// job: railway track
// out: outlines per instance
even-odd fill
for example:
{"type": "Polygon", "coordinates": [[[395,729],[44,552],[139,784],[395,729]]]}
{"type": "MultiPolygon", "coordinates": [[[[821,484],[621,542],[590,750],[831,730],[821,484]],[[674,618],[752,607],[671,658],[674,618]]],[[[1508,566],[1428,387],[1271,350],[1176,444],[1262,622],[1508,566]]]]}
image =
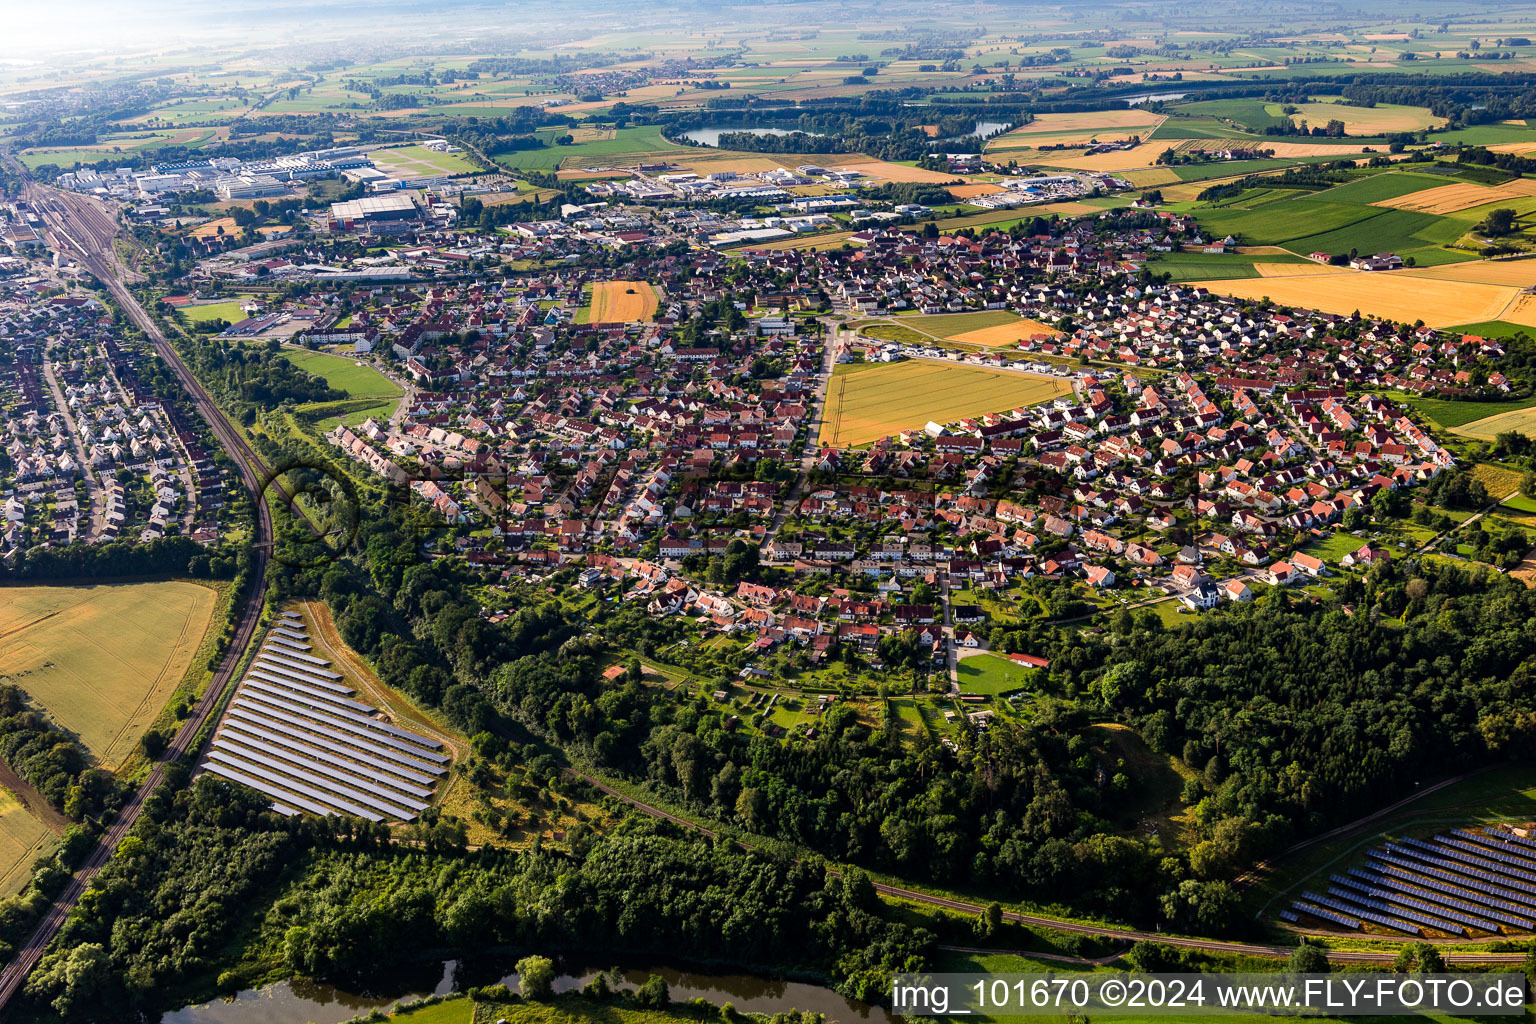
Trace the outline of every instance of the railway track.
{"type": "MultiPolygon", "coordinates": [[[[1004,910],[1003,920],[1017,924],[1132,943],[1139,941],[1153,941],[1180,948],[1213,953],[1242,955],[1274,959],[1288,959],[1295,947],[1172,936],[1161,933],[1068,921],[1004,910]]],[[[873,888],[883,896],[961,913],[979,915],[986,911],[980,904],[874,881],[873,888]]],[[[649,805],[585,774],[572,771],[573,776],[606,794],[617,798],[646,814],[713,838],[719,837],[717,831],[661,808],[649,805]]],[[[1442,950],[1448,963],[1474,965],[1522,965],[1526,959],[1526,953],[1501,953],[1442,950]]],[[[1386,950],[1327,950],[1329,960],[1336,963],[1382,964],[1393,962],[1397,952],[1386,950]]],[[[1036,956],[1030,951],[1002,949],[973,949],[965,947],[966,951],[997,955],[1036,956]]],[[[1107,962],[1102,958],[1095,960],[1081,959],[1084,966],[1107,962]]],[[[751,844],[736,840],[744,849],[753,849],[751,844]]]]}
{"type": "Polygon", "coordinates": [[[5,1012],[91,882],[141,815],[149,798],[162,782],[168,765],[195,752],[196,737],[208,720],[216,713],[257,628],[265,596],[265,573],[273,539],[271,512],[263,493],[268,477],[265,466],[226,419],[156,325],[118,277],[113,242],[117,234],[117,224],[92,201],[47,189],[31,181],[26,169],[6,153],[5,162],[26,181],[27,196],[61,246],[67,249],[106,286],[128,316],[144,331],[155,351],[164,359],[219,442],[238,467],[241,479],[253,496],[257,515],[252,584],[237,619],[233,638],[210,683],[160,759],[118,813],[66,887],[0,973],[0,1015],[5,1012]]]}

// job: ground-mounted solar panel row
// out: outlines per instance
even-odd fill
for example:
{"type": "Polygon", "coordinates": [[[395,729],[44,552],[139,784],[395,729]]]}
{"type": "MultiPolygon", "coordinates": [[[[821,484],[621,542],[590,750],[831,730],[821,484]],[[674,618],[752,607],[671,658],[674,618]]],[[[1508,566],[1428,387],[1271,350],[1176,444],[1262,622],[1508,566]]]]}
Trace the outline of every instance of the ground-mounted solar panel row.
{"type": "Polygon", "coordinates": [[[1351,929],[1359,929],[1363,926],[1360,921],[1319,906],[1312,905],[1298,899],[1293,905],[1298,912],[1351,929]]]}
{"type": "Polygon", "coordinates": [[[1531,919],[1504,912],[1486,905],[1482,905],[1446,891],[1446,887],[1429,879],[1397,878],[1374,871],[1350,867],[1349,874],[1369,883],[1400,892],[1407,898],[1423,901],[1473,916],[1477,919],[1470,921],[1457,917],[1452,918],[1491,931],[1500,930],[1492,924],[1481,924],[1480,921],[1496,922],[1521,930],[1529,930],[1534,926],[1531,919]]]}
{"type": "Polygon", "coordinates": [[[1344,874],[1332,874],[1326,896],[1304,891],[1281,919],[1303,924],[1304,917],[1357,930],[1365,922],[1389,931],[1418,936],[1428,933],[1457,936],[1523,933],[1536,929],[1536,841],[1509,828],[1459,829],[1424,839],[1405,837],[1368,851],[1365,868],[1352,867],[1344,874]]]}
{"type": "Polygon", "coordinates": [[[1493,883],[1490,876],[1481,874],[1475,867],[1451,858],[1437,855],[1432,851],[1419,850],[1386,843],[1382,850],[1371,854],[1416,871],[1427,871],[1449,883],[1492,895],[1536,910],[1536,892],[1493,883]]]}
{"type": "Polygon", "coordinates": [[[382,720],[377,709],[355,698],[355,691],[327,660],[313,654],[305,621],[298,614],[285,611],[270,629],[222,719],[201,767],[205,772],[244,784],[270,797],[279,813],[346,814],[372,821],[412,821],[428,807],[437,781],[446,773],[449,760],[440,741],[382,720]]]}
{"type": "Polygon", "coordinates": [[[1443,894],[1448,898],[1468,901],[1479,906],[1479,912],[1523,930],[1536,929],[1536,917],[1530,907],[1526,907],[1496,895],[1502,890],[1470,879],[1458,880],[1455,876],[1432,867],[1415,864],[1404,866],[1404,862],[1387,854],[1377,853],[1367,863],[1367,867],[1394,880],[1400,880],[1422,890],[1443,894]]]}

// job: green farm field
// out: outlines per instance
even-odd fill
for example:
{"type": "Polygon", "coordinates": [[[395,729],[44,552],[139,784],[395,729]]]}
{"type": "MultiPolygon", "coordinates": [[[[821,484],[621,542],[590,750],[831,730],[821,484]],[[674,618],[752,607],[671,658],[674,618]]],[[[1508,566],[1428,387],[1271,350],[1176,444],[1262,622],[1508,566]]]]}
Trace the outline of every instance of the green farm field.
{"type": "Polygon", "coordinates": [[[106,766],[115,767],[128,756],[184,676],[210,622],[217,596],[214,590],[188,582],[172,581],[114,586],[37,586],[0,589],[0,677],[20,687],[64,729],[71,732],[106,766]]]}

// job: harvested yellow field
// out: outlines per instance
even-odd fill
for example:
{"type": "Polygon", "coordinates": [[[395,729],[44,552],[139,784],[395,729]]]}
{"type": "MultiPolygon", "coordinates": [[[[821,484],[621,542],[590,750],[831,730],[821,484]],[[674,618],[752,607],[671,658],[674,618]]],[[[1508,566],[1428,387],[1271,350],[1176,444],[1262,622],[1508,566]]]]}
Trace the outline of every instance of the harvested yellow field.
{"type": "MultiPolygon", "coordinates": [[[[1313,127],[1326,125],[1329,120],[1340,120],[1344,122],[1346,133],[1352,135],[1377,135],[1392,132],[1414,131],[1445,124],[1446,120],[1430,113],[1427,108],[1380,105],[1373,107],[1364,107],[1326,102],[1295,104],[1299,111],[1292,115],[1292,121],[1299,125],[1303,120],[1313,127]]],[[[1268,112],[1280,115],[1280,104],[1269,104],[1275,109],[1268,112]]]]}
{"type": "Polygon", "coordinates": [[[748,247],[770,250],[822,250],[839,248],[847,242],[854,233],[852,230],[786,238],[748,247]]]}
{"type": "MultiPolygon", "coordinates": [[[[1502,319],[1512,323],[1530,327],[1536,327],[1536,296],[1517,293],[1513,300],[1497,319],[1502,319]]],[[[1462,321],[1469,323],[1495,318],[1477,318],[1473,320],[1462,321]]]]}
{"type": "Polygon", "coordinates": [[[1257,263],[1253,265],[1262,277],[1271,279],[1291,277],[1307,277],[1324,276],[1342,273],[1354,273],[1348,268],[1315,263],[1298,264],[1278,263],[1257,263]]]}
{"type": "Polygon", "coordinates": [[[996,194],[1005,191],[1001,186],[989,183],[974,183],[970,184],[949,186],[947,190],[954,198],[965,199],[996,194]]]}
{"type": "Polygon", "coordinates": [[[1064,155],[1060,152],[1021,151],[1008,153],[1012,157],[1017,157],[1021,162],[1034,163],[1056,168],[1105,172],[1113,172],[1153,167],[1162,151],[1168,147],[1153,143],[1144,143],[1127,150],[1119,150],[1089,155],[1064,155]]]}
{"type": "Polygon", "coordinates": [[[1033,319],[1022,318],[1014,322],[974,330],[949,336],[947,340],[957,343],[991,348],[1014,345],[1022,340],[1038,336],[1056,337],[1062,333],[1058,330],[1033,319]]]}
{"type": "Polygon", "coordinates": [[[28,880],[34,860],[57,843],[57,834],[30,812],[18,797],[7,789],[0,788],[0,896],[11,896],[20,891],[28,880]]]}
{"type": "Polygon", "coordinates": [[[1536,259],[1521,259],[1517,260],[1482,260],[1425,268],[1414,268],[1393,272],[1393,276],[1404,276],[1497,285],[1507,285],[1521,288],[1536,287],[1536,259]]]}
{"type": "Polygon", "coordinates": [[[226,235],[238,234],[240,230],[232,217],[222,217],[208,221],[193,228],[191,232],[192,236],[200,239],[217,236],[221,232],[226,235]]]}
{"type": "Polygon", "coordinates": [[[1085,143],[1093,139],[1100,141],[1113,141],[1136,136],[1145,138],[1166,120],[1166,116],[1138,108],[1123,110],[1111,110],[1082,113],[1040,113],[1030,123],[998,136],[991,141],[987,148],[1005,149],[1028,148],[1044,143],[1055,144],[1077,142],[1085,143]]]}
{"type": "Polygon", "coordinates": [[[1378,202],[1372,205],[1435,214],[1449,214],[1496,202],[1536,196],[1536,181],[1522,178],[1497,186],[1488,186],[1471,183],[1450,184],[1378,202]]]}
{"type": "Polygon", "coordinates": [[[1358,310],[1363,314],[1410,322],[1422,318],[1429,326],[1438,327],[1508,318],[1506,310],[1519,295],[1519,290],[1513,287],[1407,277],[1397,274],[1348,271],[1344,273],[1302,277],[1223,280],[1205,282],[1201,285],[1218,294],[1258,300],[1267,297],[1278,303],[1342,315],[1358,310]]]}
{"type": "Polygon", "coordinates": [[[931,420],[942,423],[1046,402],[1071,390],[1070,382],[1060,378],[923,360],[907,361],[856,368],[836,374],[831,383],[820,438],[821,443],[845,447],[861,445],[910,429],[920,429],[931,420]]]}
{"type": "Polygon", "coordinates": [[[0,677],[20,687],[66,730],[74,733],[103,764],[113,768],[127,757],[185,676],[210,620],[217,599],[214,590],[190,583],[176,581],[116,586],[41,586],[0,589],[0,677]]]}
{"type": "MultiPolygon", "coordinates": [[[[671,157],[671,162],[700,174],[719,172],[754,173],[769,171],[785,166],[794,166],[781,160],[766,156],[732,157],[712,157],[706,156],[671,157]]],[[[624,158],[633,163],[636,158],[631,156],[624,158]]],[[[799,157],[802,163],[805,157],[799,157]]]]}
{"type": "Polygon", "coordinates": [[[620,324],[653,319],[659,304],[655,289],[648,283],[641,281],[609,281],[595,283],[592,287],[592,295],[588,322],[592,324],[620,324]]]}
{"type": "Polygon", "coordinates": [[[1273,151],[1274,158],[1294,158],[1324,156],[1347,156],[1362,152],[1362,147],[1348,144],[1331,144],[1284,142],[1272,142],[1267,139],[1257,144],[1257,148],[1273,151]]]}
{"type": "Polygon", "coordinates": [[[1152,167],[1128,172],[1122,176],[1133,185],[1141,187],[1156,186],[1180,181],[1175,171],[1168,167],[1152,167]]]}
{"type": "Polygon", "coordinates": [[[1458,435],[1483,440],[1493,440],[1498,433],[1513,431],[1532,437],[1536,437],[1536,408],[1527,408],[1500,413],[1465,424],[1458,428],[1453,428],[1451,432],[1458,435]]]}
{"type": "Polygon", "coordinates": [[[863,160],[827,166],[831,169],[859,172],[873,179],[899,183],[946,183],[956,181],[958,176],[950,173],[938,172],[887,161],[871,159],[863,160]]]}

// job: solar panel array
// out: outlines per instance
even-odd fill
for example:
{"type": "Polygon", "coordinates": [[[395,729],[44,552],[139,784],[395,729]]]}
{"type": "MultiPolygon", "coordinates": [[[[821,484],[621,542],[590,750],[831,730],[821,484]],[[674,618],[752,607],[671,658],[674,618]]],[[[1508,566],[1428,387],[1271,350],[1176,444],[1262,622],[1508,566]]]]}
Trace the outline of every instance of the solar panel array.
{"type": "Polygon", "coordinates": [[[222,719],[201,770],[249,786],[271,798],[280,813],[347,814],[373,821],[412,821],[427,807],[437,780],[446,773],[449,760],[438,741],[384,721],[376,708],[355,699],[355,692],[326,660],[313,654],[305,622],[297,613],[285,611],[267,634],[222,719]]]}
{"type": "Polygon", "coordinates": [[[1329,876],[1332,884],[1325,896],[1305,891],[1280,917],[1293,922],[1303,915],[1356,930],[1366,921],[1388,930],[1413,935],[1433,933],[1458,936],[1526,932],[1536,929],[1536,839],[1497,826],[1486,829],[1457,829],[1426,840],[1406,837],[1370,850],[1364,867],[1329,876]]]}

